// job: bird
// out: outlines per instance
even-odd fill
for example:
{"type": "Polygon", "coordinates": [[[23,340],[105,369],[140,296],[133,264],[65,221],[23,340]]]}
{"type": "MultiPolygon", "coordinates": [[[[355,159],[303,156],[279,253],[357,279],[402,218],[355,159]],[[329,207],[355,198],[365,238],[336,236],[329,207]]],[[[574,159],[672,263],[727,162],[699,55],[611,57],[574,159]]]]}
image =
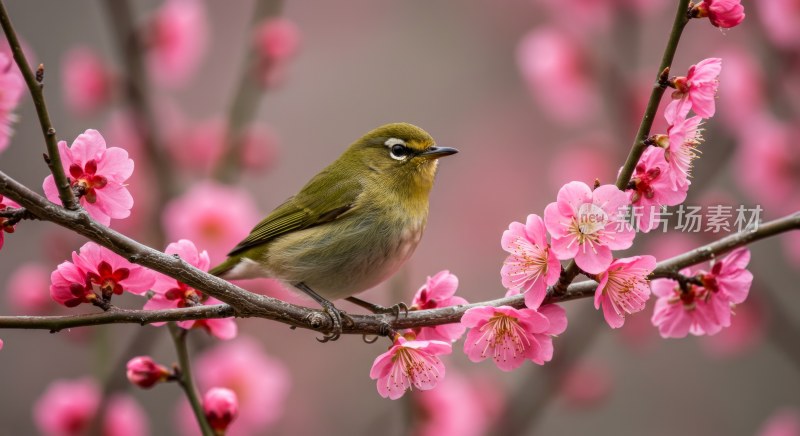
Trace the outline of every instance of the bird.
{"type": "Polygon", "coordinates": [[[296,288],[314,299],[332,319],[332,329],[323,336],[322,342],[339,339],[342,331],[342,320],[348,316],[335,307],[332,301],[345,298],[375,312],[399,311],[401,304],[391,308],[385,308],[357,299],[354,295],[376,286],[397,272],[415,251],[426,225],[429,208],[429,197],[437,171],[438,159],[459,152],[454,148],[438,146],[429,133],[417,126],[407,123],[391,123],[373,129],[354,142],[333,162],[316,175],[296,194],[278,206],[252,229],[249,235],[230,250],[226,260],[209,271],[213,275],[228,280],[268,277],[273,278],[296,288]]]}

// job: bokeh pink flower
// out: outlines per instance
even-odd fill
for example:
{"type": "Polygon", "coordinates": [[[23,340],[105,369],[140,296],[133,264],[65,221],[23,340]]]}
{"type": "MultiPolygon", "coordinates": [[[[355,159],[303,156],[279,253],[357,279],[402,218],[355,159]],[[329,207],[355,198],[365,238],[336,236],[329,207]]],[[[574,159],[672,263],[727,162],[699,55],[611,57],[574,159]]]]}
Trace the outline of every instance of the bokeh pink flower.
{"type": "Polygon", "coordinates": [[[158,383],[166,381],[172,373],[168,368],[155,362],[150,356],[138,356],[129,360],[126,365],[126,376],[131,383],[141,388],[147,389],[158,383]]]}
{"type": "Polygon", "coordinates": [[[646,303],[650,296],[650,288],[647,276],[652,272],[656,265],[655,256],[643,255],[614,260],[606,271],[599,275],[599,280],[594,299],[595,309],[603,308],[604,317],[609,326],[613,328],[623,327],[626,315],[635,313],[644,309],[646,303]]]}
{"type": "Polygon", "coordinates": [[[218,434],[225,434],[229,426],[238,417],[238,401],[236,393],[226,388],[216,387],[208,390],[203,397],[203,409],[206,419],[213,430],[218,434]]]}
{"type": "Polygon", "coordinates": [[[560,275],[561,269],[561,264],[547,242],[547,233],[544,222],[539,215],[531,214],[527,218],[526,223],[512,222],[502,236],[501,243],[502,248],[510,254],[505,260],[501,269],[502,284],[508,289],[507,295],[514,295],[524,293],[526,307],[536,309],[542,304],[547,292],[547,287],[556,283],[560,275]]]}
{"type": "MultiPolygon", "coordinates": [[[[215,305],[223,303],[177,280],[162,274],[156,274],[152,290],[154,294],[144,305],[144,310],[156,310],[204,305],[215,305]]],[[[210,318],[212,319],[180,321],[176,324],[183,329],[203,328],[210,334],[220,339],[227,340],[236,337],[238,330],[237,326],[233,318],[210,318]]],[[[178,256],[185,262],[203,271],[208,271],[210,264],[208,253],[204,250],[200,252],[193,242],[186,239],[182,239],[167,246],[165,253],[178,256]]],[[[164,322],[152,323],[153,326],[162,326],[164,322]]]]}
{"type": "Polygon", "coordinates": [[[800,8],[795,0],[772,0],[770,1],[763,1],[753,2],[754,7],[757,9],[757,15],[762,23],[762,28],[764,33],[769,39],[773,43],[782,48],[791,50],[800,47],[800,26],[797,25],[800,21],[800,8]]]}
{"type": "Polygon", "coordinates": [[[64,101],[68,109],[80,115],[89,115],[110,102],[112,98],[115,84],[115,75],[95,51],[87,46],[76,46],[64,54],[62,61],[62,86],[64,97],[64,101]]]}
{"type": "MultiPolygon", "coordinates": [[[[133,199],[125,185],[134,168],[134,161],[129,159],[127,151],[117,147],[107,147],[105,139],[97,130],[89,129],[75,139],[69,148],[64,140],[58,143],[59,152],[64,169],[70,179],[71,188],[81,190],[80,203],[92,217],[102,224],[107,225],[114,219],[127,218],[133,205],[133,199]]],[[[48,199],[54,203],[61,204],[53,176],[49,175],[44,180],[43,189],[48,199]]]]}
{"type": "Polygon", "coordinates": [[[445,377],[445,366],[438,356],[451,354],[452,348],[449,343],[436,340],[431,341],[411,339],[398,335],[388,351],[375,358],[370,373],[370,378],[377,381],[377,390],[382,397],[394,400],[403,396],[407,390],[414,388],[421,390],[431,390],[445,377]]]}
{"type": "Polygon", "coordinates": [[[51,312],[55,307],[49,293],[50,283],[50,270],[39,263],[30,262],[18,266],[9,277],[6,287],[7,291],[6,298],[8,305],[15,313],[29,315],[45,314],[51,312]]]}
{"type": "Polygon", "coordinates": [[[478,362],[491,357],[498,368],[504,371],[511,371],[521,366],[526,359],[541,365],[552,359],[553,352],[552,337],[565,331],[567,324],[565,312],[559,305],[545,305],[537,309],[515,309],[509,306],[492,307],[486,306],[472,308],[466,311],[461,320],[462,325],[470,328],[464,344],[464,352],[472,362],[478,362]]]}
{"type": "MultiPolygon", "coordinates": [[[[455,295],[458,285],[458,278],[447,270],[443,270],[432,276],[427,277],[425,284],[419,288],[411,302],[410,310],[425,310],[467,304],[467,300],[455,295]]],[[[447,342],[454,342],[461,338],[465,329],[460,323],[453,323],[415,329],[416,339],[421,340],[437,340],[447,342]]]]}
{"type": "Polygon", "coordinates": [[[171,240],[188,239],[207,250],[212,261],[217,262],[224,260],[228,251],[247,235],[249,230],[259,221],[259,214],[254,201],[249,193],[239,188],[224,185],[211,181],[204,181],[196,184],[185,194],[172,200],[165,206],[162,219],[167,238],[171,240]]]}
{"type": "Polygon", "coordinates": [[[166,0],[151,17],[147,27],[147,57],[149,72],[156,82],[160,86],[175,88],[186,84],[197,69],[207,49],[209,32],[207,13],[204,3],[199,0],[166,0]]]}
{"type": "Polygon", "coordinates": [[[10,137],[13,132],[11,125],[17,118],[12,112],[18,106],[25,88],[25,84],[12,58],[8,56],[4,53],[0,52],[0,153],[6,149],[9,145],[10,137]]]}
{"type": "Polygon", "coordinates": [[[574,258],[578,267],[591,274],[598,274],[606,270],[612,261],[612,250],[628,249],[632,244],[635,234],[631,226],[625,222],[625,209],[629,202],[626,194],[612,185],[603,185],[593,191],[583,182],[569,182],[559,190],[556,202],[551,203],[545,208],[544,219],[547,229],[551,236],[552,250],[558,259],[563,260],[574,258]]]}

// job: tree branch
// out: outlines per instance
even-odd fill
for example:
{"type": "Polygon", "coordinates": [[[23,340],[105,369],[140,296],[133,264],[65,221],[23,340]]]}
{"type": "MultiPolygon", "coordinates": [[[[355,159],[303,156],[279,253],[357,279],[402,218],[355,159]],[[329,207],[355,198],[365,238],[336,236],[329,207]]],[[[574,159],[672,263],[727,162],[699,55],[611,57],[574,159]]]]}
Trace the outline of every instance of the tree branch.
{"type": "Polygon", "coordinates": [[[51,122],[43,93],[43,83],[36,77],[29,64],[23,51],[19,40],[8,15],[3,1],[0,1],[0,23],[7,38],[15,61],[21,71],[30,93],[35,107],[47,148],[46,162],[54,178],[61,202],[68,210],[75,210],[79,208],[79,204],[71,189],[69,181],[65,173],[57,145],[56,131],[51,122]]]}
{"type": "Polygon", "coordinates": [[[177,379],[179,384],[184,391],[198,422],[201,432],[203,436],[214,436],[214,432],[205,416],[202,403],[199,397],[198,392],[193,379],[186,341],[188,330],[185,330],[172,323],[168,325],[173,341],[178,359],[178,368],[177,379]]]}
{"type": "MultiPolygon", "coordinates": [[[[274,320],[293,326],[327,333],[333,327],[330,318],[324,312],[290,304],[283,301],[249,292],[217,277],[205,273],[177,258],[155,250],[97,223],[83,211],[70,211],[51,203],[0,171],[0,193],[19,203],[40,219],[50,221],[72,230],[113,251],[131,261],[181,281],[228,304],[221,306],[205,306],[163,311],[117,310],[99,314],[68,317],[0,317],[0,328],[34,328],[56,330],[67,327],[113,323],[141,323],[236,316],[241,317],[256,317],[274,320]]],[[[518,295],[479,303],[411,312],[397,319],[392,315],[350,315],[354,323],[344,326],[343,334],[381,334],[388,327],[397,330],[459,322],[465,311],[473,307],[506,305],[518,308],[524,308],[524,295],[518,295]]],[[[650,278],[666,277],[684,267],[703,262],[741,246],[781,233],[800,228],[800,211],[791,215],[762,224],[757,230],[738,233],[659,263],[650,278]]],[[[563,302],[593,296],[597,284],[593,280],[570,284],[564,294],[555,294],[552,286],[545,303],[563,302]]]]}

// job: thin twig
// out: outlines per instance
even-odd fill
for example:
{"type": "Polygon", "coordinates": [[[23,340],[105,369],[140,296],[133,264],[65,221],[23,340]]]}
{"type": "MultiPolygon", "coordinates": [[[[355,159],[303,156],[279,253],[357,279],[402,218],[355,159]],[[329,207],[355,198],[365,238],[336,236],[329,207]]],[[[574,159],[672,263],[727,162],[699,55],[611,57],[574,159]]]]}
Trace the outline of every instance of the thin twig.
{"type": "MultiPolygon", "coordinates": [[[[51,122],[43,93],[43,83],[37,79],[37,75],[33,72],[27,60],[15,31],[6,10],[4,3],[0,0],[0,23],[7,38],[15,61],[23,76],[33,100],[37,115],[47,148],[46,162],[53,176],[61,201],[65,208],[72,210],[78,209],[79,205],[71,189],[69,181],[65,173],[57,145],[56,131],[51,122]]],[[[40,66],[40,70],[43,75],[43,67],[40,66]]]]}
{"type": "Polygon", "coordinates": [[[205,416],[202,403],[199,397],[198,392],[193,379],[186,341],[186,337],[188,331],[179,327],[173,323],[169,323],[168,325],[177,354],[179,371],[177,375],[177,381],[184,391],[194,413],[200,427],[203,436],[214,436],[214,432],[205,416]]]}

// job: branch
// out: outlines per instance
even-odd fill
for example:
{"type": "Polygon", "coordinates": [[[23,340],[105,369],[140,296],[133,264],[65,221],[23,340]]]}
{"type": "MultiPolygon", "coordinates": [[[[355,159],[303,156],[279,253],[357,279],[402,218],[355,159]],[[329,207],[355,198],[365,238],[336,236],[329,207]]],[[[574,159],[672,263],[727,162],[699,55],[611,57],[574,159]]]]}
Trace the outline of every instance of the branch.
{"type": "MultiPolygon", "coordinates": [[[[47,152],[45,159],[54,178],[61,202],[68,210],[75,210],[79,208],[79,204],[71,189],[69,181],[64,171],[57,144],[56,131],[51,123],[43,92],[43,83],[37,77],[32,70],[23,51],[19,40],[7,13],[4,3],[0,0],[0,23],[7,38],[15,61],[21,71],[30,93],[34,104],[46,144],[47,152]]],[[[43,75],[43,65],[40,69],[43,75]]]]}
{"type": "MultiPolygon", "coordinates": [[[[227,130],[224,144],[227,149],[222,153],[222,158],[215,170],[216,178],[221,181],[231,183],[241,172],[241,149],[243,144],[242,133],[245,126],[253,119],[264,91],[265,87],[257,84],[254,75],[254,70],[257,65],[257,58],[254,54],[253,42],[250,42],[249,47],[243,61],[237,88],[230,106],[227,123],[227,130]]],[[[251,21],[250,31],[267,17],[276,16],[280,13],[283,5],[283,0],[257,0],[251,21]]]]}
{"type": "Polygon", "coordinates": [[[186,338],[188,331],[183,329],[172,323],[168,324],[178,358],[178,363],[177,380],[179,384],[184,391],[198,422],[201,432],[203,436],[214,436],[214,432],[205,416],[202,403],[193,380],[187,347],[186,338]]]}
{"type": "MultiPolygon", "coordinates": [[[[118,310],[92,315],[65,317],[0,317],[0,328],[33,328],[55,330],[66,327],[63,323],[69,323],[69,327],[110,323],[141,323],[236,316],[241,317],[256,317],[274,320],[291,326],[326,332],[332,328],[331,320],[324,312],[290,304],[276,299],[251,293],[228,282],[199,270],[177,258],[150,248],[95,222],[83,211],[69,211],[50,202],[0,172],[0,193],[19,203],[41,219],[51,221],[85,236],[131,261],[181,281],[228,304],[219,306],[206,306],[162,311],[118,310]]],[[[353,323],[344,326],[343,334],[382,334],[388,327],[397,330],[459,322],[465,311],[473,307],[506,305],[518,308],[524,308],[524,295],[518,295],[483,302],[430,310],[412,311],[398,319],[391,315],[351,315],[353,323]]],[[[703,262],[741,246],[784,232],[800,229],[800,211],[791,215],[762,224],[757,230],[734,234],[681,255],[660,262],[650,278],[668,277],[675,271],[687,266],[703,262]]],[[[592,280],[571,284],[563,294],[555,294],[552,286],[545,303],[563,302],[593,296],[597,283],[592,280]]]]}
{"type": "MultiPolygon", "coordinates": [[[[649,135],[662,97],[666,89],[663,78],[670,68],[682,33],[689,20],[688,11],[689,0],[680,0],[667,44],[664,50],[654,85],[631,148],[624,164],[619,173],[616,183],[617,188],[624,191],[642,154],[647,147],[645,140],[649,135]]],[[[558,295],[573,281],[580,271],[574,261],[570,261],[565,269],[556,285],[555,291],[558,295]]]]}

